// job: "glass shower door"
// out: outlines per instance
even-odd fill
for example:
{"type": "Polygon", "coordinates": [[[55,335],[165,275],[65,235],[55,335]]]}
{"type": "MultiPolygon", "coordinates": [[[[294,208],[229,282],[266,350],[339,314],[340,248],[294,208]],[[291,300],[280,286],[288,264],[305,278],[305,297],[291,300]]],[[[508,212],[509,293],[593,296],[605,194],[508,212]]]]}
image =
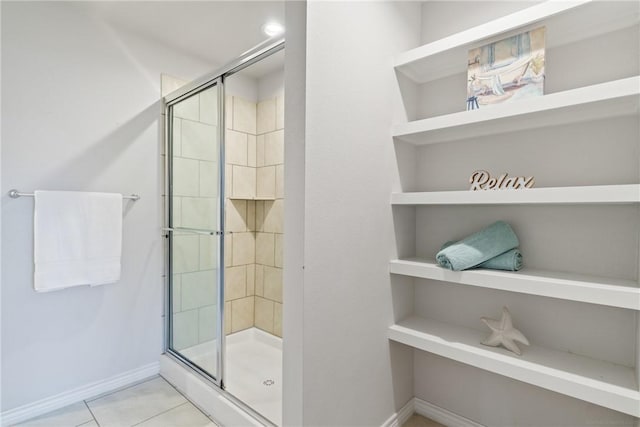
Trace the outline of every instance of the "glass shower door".
{"type": "Polygon", "coordinates": [[[202,371],[221,386],[222,325],[223,291],[223,266],[222,260],[223,246],[222,184],[223,170],[221,99],[223,95],[219,78],[211,86],[178,100],[168,106],[168,189],[170,205],[168,210],[169,264],[169,300],[168,351],[202,371]]]}

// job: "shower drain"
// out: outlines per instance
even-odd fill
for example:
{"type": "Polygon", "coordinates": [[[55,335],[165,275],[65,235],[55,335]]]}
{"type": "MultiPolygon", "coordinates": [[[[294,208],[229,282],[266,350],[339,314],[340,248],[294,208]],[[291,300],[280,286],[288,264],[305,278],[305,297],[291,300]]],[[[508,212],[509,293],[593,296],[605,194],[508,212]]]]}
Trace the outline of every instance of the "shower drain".
{"type": "Polygon", "coordinates": [[[275,381],[271,379],[266,379],[268,380],[263,381],[263,384],[266,386],[270,386],[274,385],[275,381]]]}

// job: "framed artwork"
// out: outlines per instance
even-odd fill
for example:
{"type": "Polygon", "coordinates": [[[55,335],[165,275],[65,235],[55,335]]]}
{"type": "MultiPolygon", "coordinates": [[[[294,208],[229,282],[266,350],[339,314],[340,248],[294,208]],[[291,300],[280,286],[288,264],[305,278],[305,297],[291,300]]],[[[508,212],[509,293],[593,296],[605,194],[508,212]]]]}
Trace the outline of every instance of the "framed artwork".
{"type": "Polygon", "coordinates": [[[543,95],[544,89],[545,57],[545,26],[494,42],[481,47],[469,50],[468,58],[467,93],[467,110],[481,109],[494,105],[511,102],[530,97],[543,95]]]}

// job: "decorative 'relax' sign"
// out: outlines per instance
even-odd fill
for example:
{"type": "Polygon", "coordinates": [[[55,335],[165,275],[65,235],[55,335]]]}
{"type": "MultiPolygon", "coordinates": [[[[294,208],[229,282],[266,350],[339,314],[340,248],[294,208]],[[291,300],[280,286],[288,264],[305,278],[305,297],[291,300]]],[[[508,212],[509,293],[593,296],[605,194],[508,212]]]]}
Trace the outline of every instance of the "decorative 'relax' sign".
{"type": "Polygon", "coordinates": [[[491,177],[488,171],[480,170],[473,172],[470,178],[470,191],[483,190],[523,189],[533,187],[536,179],[532,176],[528,177],[522,176],[517,176],[509,177],[506,172],[498,177],[491,177]]]}

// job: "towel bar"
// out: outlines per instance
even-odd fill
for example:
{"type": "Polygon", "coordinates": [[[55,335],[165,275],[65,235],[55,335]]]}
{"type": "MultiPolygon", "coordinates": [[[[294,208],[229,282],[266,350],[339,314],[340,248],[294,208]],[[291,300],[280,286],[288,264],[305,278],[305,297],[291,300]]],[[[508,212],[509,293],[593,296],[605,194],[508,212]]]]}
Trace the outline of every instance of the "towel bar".
{"type": "MultiPolygon", "coordinates": [[[[13,189],[8,192],[9,197],[13,198],[26,197],[34,197],[34,193],[22,193],[15,189],[13,189]]],[[[136,194],[132,194],[128,196],[123,196],[123,199],[129,199],[135,201],[139,200],[140,196],[136,194]]]]}

